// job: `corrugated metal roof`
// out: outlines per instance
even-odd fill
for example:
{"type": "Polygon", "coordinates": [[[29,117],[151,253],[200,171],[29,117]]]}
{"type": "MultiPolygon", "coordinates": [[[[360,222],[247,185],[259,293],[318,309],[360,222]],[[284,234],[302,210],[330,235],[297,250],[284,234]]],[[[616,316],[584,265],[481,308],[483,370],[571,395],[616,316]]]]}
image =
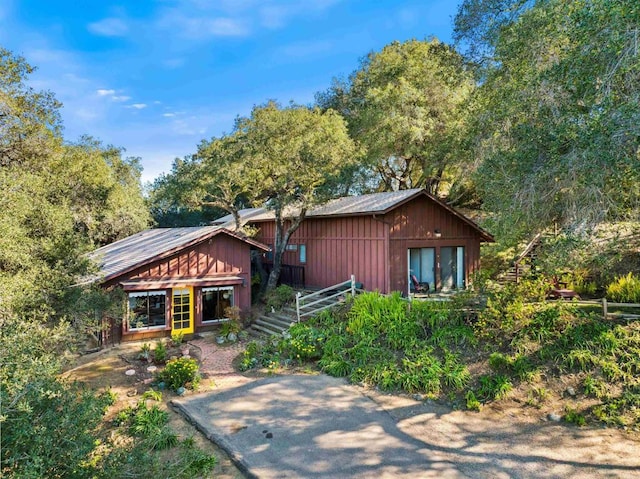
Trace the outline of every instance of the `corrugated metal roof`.
{"type": "Polygon", "coordinates": [[[219,226],[206,226],[202,227],[160,228],[146,230],[110,244],[91,252],[88,256],[98,263],[100,276],[108,278],[165,253],[189,244],[217,231],[223,228],[219,226]]]}
{"type": "MultiPolygon", "coordinates": [[[[403,202],[423,191],[422,189],[410,189],[400,191],[377,193],[337,198],[315,207],[307,212],[307,217],[336,216],[379,213],[384,212],[398,204],[403,202]]],[[[263,208],[250,208],[239,210],[240,217],[244,221],[266,221],[275,219],[273,211],[263,208]]],[[[223,226],[231,229],[235,227],[233,215],[229,214],[214,221],[213,224],[223,226]]],[[[297,213],[294,208],[288,208],[285,212],[285,217],[297,213]]]]}

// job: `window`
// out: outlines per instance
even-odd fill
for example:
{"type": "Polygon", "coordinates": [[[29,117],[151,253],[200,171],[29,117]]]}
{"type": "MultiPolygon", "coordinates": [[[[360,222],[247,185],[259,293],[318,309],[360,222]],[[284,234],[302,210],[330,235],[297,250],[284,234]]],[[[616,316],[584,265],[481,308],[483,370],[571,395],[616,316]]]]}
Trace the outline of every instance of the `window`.
{"type": "Polygon", "coordinates": [[[301,244],[300,246],[299,244],[299,262],[302,263],[306,263],[306,246],[305,244],[301,244]]]}
{"type": "Polygon", "coordinates": [[[166,291],[147,291],[145,292],[130,292],[128,295],[128,322],[129,330],[140,330],[150,328],[163,328],[166,324],[166,291]]]}
{"type": "Polygon", "coordinates": [[[202,288],[202,321],[205,323],[211,323],[220,322],[228,319],[228,315],[225,312],[226,309],[234,305],[234,300],[233,287],[211,287],[211,288],[202,288]]]}
{"type": "Polygon", "coordinates": [[[265,259],[268,261],[272,261],[273,259],[273,246],[274,245],[270,244],[268,245],[269,249],[270,250],[265,253],[265,259]]]}
{"type": "Polygon", "coordinates": [[[286,251],[297,251],[298,249],[298,245],[296,244],[287,244],[286,247],[286,251]]]}

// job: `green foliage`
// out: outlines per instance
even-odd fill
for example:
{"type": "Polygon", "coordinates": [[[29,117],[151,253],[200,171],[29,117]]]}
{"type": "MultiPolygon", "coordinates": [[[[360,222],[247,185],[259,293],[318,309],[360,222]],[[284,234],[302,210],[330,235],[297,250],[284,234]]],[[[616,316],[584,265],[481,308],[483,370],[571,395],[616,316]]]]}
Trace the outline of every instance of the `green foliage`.
{"type": "Polygon", "coordinates": [[[467,115],[464,105],[474,87],[471,75],[459,54],[451,47],[435,39],[390,43],[377,52],[370,53],[347,81],[335,80],[328,92],[318,95],[317,100],[322,107],[341,112],[347,121],[353,138],[365,147],[365,163],[348,174],[344,181],[364,189],[371,186],[372,177],[377,183],[378,188],[386,190],[424,187],[434,195],[449,193],[451,199],[461,201],[461,179],[470,168],[461,168],[466,145],[460,133],[467,115]]]}
{"type": "Polygon", "coordinates": [[[507,396],[514,386],[507,376],[498,374],[496,375],[483,375],[479,377],[480,385],[478,392],[479,397],[486,401],[487,400],[500,400],[507,396]]]}
{"type": "Polygon", "coordinates": [[[385,297],[375,293],[366,293],[356,297],[345,317],[338,313],[324,313],[307,322],[292,326],[284,339],[261,344],[250,343],[244,353],[242,367],[247,368],[296,361],[318,360],[318,365],[329,374],[341,377],[348,377],[353,382],[362,382],[376,385],[385,390],[402,390],[437,395],[445,388],[451,391],[462,390],[471,378],[469,372],[457,355],[450,352],[446,346],[464,342],[459,338],[467,338],[471,344],[472,330],[460,334],[455,331],[462,331],[462,324],[456,314],[443,304],[408,303],[397,294],[385,297]],[[430,343],[429,335],[439,335],[439,340],[430,343]],[[450,333],[441,333],[447,329],[452,329],[450,333]]]}
{"type": "Polygon", "coordinates": [[[632,2],[557,0],[530,2],[515,0],[486,1],[464,0],[460,6],[456,20],[456,36],[480,66],[477,73],[481,82],[474,99],[468,136],[475,146],[474,150],[479,166],[477,181],[487,209],[495,213],[498,221],[493,230],[516,236],[549,226],[558,225],[582,230],[607,218],[622,218],[636,215],[640,196],[637,157],[639,142],[635,118],[640,110],[639,94],[640,56],[633,33],[640,22],[640,12],[632,2]]]}
{"type": "Polygon", "coordinates": [[[184,342],[184,333],[183,331],[179,331],[177,332],[172,332],[171,337],[171,341],[173,346],[178,347],[184,342]]]}
{"type": "Polygon", "coordinates": [[[160,402],[162,399],[162,392],[153,390],[154,389],[150,389],[150,390],[145,391],[142,396],[142,399],[145,400],[149,399],[160,402]]]}
{"type": "Polygon", "coordinates": [[[471,411],[474,411],[479,412],[481,408],[481,403],[476,397],[474,392],[470,390],[470,391],[467,392],[465,397],[466,401],[466,408],[471,411]]]}
{"type": "Polygon", "coordinates": [[[586,419],[583,414],[580,413],[576,410],[568,406],[565,409],[564,421],[571,423],[581,427],[586,425],[586,419]]]}
{"type": "Polygon", "coordinates": [[[167,353],[167,349],[165,344],[164,341],[159,341],[156,345],[154,349],[154,361],[157,363],[163,363],[166,361],[167,353]]]}
{"type": "Polygon", "coordinates": [[[616,281],[608,285],[607,290],[607,297],[610,301],[625,303],[640,303],[640,278],[635,277],[631,272],[625,276],[616,278],[616,281]]]}
{"type": "Polygon", "coordinates": [[[197,361],[191,358],[177,358],[167,362],[165,369],[159,374],[159,379],[165,382],[168,387],[174,390],[176,390],[181,387],[188,387],[194,389],[196,389],[200,381],[199,367],[197,361]]]}
{"type": "Polygon", "coordinates": [[[280,311],[283,307],[292,305],[295,300],[295,293],[292,287],[287,285],[281,285],[266,293],[264,298],[267,311],[280,311]]]}

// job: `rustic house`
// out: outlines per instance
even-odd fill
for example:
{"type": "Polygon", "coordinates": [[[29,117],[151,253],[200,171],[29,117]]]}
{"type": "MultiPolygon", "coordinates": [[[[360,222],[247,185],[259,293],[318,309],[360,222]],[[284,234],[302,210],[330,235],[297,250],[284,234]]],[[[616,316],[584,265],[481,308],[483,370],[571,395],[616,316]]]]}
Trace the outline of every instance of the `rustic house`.
{"type": "Polygon", "coordinates": [[[201,227],[163,228],[146,230],[96,250],[89,255],[99,266],[99,282],[105,287],[121,286],[127,296],[127,313],[120,332],[123,340],[166,336],[178,332],[189,334],[206,329],[224,320],[228,307],[236,306],[243,312],[251,307],[251,267],[250,263],[251,249],[267,251],[267,246],[218,226],[201,227]]]}
{"type": "MultiPolygon", "coordinates": [[[[299,228],[291,237],[283,259],[285,276],[283,281],[323,288],[347,280],[352,274],[368,290],[377,290],[384,293],[399,291],[407,295],[414,290],[414,282],[433,291],[467,287],[472,274],[479,269],[480,243],[494,241],[493,237],[464,215],[420,189],[399,191],[338,198],[311,210],[299,228]]],[[[273,243],[275,223],[273,213],[263,208],[240,210],[242,221],[259,228],[257,239],[266,244],[273,243]]],[[[234,226],[232,215],[227,215],[213,223],[230,229],[234,226]]],[[[268,252],[264,257],[268,266],[271,256],[268,252]]]]}

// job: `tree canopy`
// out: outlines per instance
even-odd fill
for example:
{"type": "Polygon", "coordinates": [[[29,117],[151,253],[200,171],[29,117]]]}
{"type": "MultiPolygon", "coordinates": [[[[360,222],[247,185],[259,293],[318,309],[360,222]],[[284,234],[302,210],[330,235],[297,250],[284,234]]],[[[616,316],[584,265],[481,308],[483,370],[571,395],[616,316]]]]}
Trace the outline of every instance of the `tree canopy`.
{"type": "Polygon", "coordinates": [[[474,99],[474,127],[471,131],[480,167],[476,183],[481,186],[486,208],[497,216],[498,232],[513,236],[520,236],[554,224],[573,230],[579,230],[607,219],[621,219],[637,216],[640,197],[640,162],[640,52],[638,48],[640,8],[634,0],[605,1],[555,0],[540,2],[505,0],[487,2],[465,0],[456,18],[456,31],[459,42],[468,46],[467,54],[479,63],[478,78],[481,83],[474,99]]]}
{"type": "Polygon", "coordinates": [[[328,91],[317,96],[318,103],[325,108],[334,108],[342,113],[347,121],[352,137],[364,147],[366,154],[365,167],[368,184],[376,189],[389,190],[424,187],[432,194],[446,196],[451,186],[459,177],[464,157],[460,150],[463,146],[460,135],[466,118],[465,102],[475,86],[462,58],[454,49],[436,39],[425,41],[391,42],[380,51],[370,53],[347,81],[336,80],[328,91]]]}

